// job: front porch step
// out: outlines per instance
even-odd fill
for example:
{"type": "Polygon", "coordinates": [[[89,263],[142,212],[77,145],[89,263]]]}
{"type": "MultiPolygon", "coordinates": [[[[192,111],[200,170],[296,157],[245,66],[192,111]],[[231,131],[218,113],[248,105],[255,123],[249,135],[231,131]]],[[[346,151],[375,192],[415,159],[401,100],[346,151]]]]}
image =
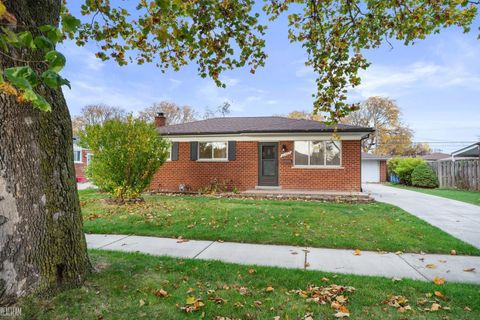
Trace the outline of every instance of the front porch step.
{"type": "Polygon", "coordinates": [[[255,186],[255,189],[258,190],[280,190],[283,188],[280,186],[255,186]]]}

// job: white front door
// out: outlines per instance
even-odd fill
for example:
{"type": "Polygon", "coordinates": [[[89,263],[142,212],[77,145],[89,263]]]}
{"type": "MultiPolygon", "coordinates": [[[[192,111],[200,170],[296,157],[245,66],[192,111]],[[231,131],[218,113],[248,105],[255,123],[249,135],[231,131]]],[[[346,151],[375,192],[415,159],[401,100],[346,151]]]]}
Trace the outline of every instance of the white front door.
{"type": "Polygon", "coordinates": [[[362,183],[366,183],[371,182],[377,183],[380,182],[380,162],[377,160],[362,160],[361,169],[361,179],[362,183]]]}

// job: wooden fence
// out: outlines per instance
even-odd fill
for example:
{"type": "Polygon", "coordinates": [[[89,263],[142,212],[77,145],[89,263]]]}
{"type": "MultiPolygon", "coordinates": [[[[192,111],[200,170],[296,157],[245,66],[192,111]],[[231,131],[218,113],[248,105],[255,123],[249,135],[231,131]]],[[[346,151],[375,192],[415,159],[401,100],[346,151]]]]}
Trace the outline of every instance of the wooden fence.
{"type": "Polygon", "coordinates": [[[438,178],[440,187],[443,188],[456,188],[466,190],[480,191],[480,160],[459,160],[453,161],[450,160],[446,161],[442,161],[430,162],[429,164],[435,172],[438,178]]]}

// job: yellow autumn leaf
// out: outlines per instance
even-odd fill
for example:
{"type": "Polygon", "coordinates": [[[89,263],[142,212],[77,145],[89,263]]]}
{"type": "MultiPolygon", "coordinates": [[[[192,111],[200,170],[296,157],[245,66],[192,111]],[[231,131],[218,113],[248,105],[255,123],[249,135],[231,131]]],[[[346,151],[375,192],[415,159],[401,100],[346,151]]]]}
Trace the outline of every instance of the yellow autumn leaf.
{"type": "Polygon", "coordinates": [[[427,263],[426,268],[433,269],[437,268],[436,267],[436,265],[434,264],[428,264],[427,263]]]}
{"type": "Polygon", "coordinates": [[[188,298],[187,296],[186,303],[186,304],[191,305],[195,303],[196,299],[195,297],[189,296],[188,298]]]}
{"type": "Polygon", "coordinates": [[[275,289],[271,286],[269,286],[264,290],[267,292],[273,292],[274,290],[275,289]]]}
{"type": "Polygon", "coordinates": [[[360,249],[356,249],[353,254],[357,256],[360,256],[361,254],[361,250],[360,249]]]}
{"type": "Polygon", "coordinates": [[[0,3],[0,18],[3,17],[4,13],[5,15],[6,10],[6,6],[1,2],[0,3]]]}

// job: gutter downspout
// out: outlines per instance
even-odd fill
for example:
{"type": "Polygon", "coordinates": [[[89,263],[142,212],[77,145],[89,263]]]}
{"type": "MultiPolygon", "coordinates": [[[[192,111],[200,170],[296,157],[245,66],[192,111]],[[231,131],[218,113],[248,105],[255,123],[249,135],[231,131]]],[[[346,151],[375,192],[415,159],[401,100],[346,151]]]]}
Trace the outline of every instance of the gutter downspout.
{"type": "Polygon", "coordinates": [[[372,132],[367,134],[360,139],[360,160],[361,158],[360,165],[360,192],[363,192],[362,181],[362,144],[364,140],[370,137],[370,134],[374,133],[372,132]]]}

